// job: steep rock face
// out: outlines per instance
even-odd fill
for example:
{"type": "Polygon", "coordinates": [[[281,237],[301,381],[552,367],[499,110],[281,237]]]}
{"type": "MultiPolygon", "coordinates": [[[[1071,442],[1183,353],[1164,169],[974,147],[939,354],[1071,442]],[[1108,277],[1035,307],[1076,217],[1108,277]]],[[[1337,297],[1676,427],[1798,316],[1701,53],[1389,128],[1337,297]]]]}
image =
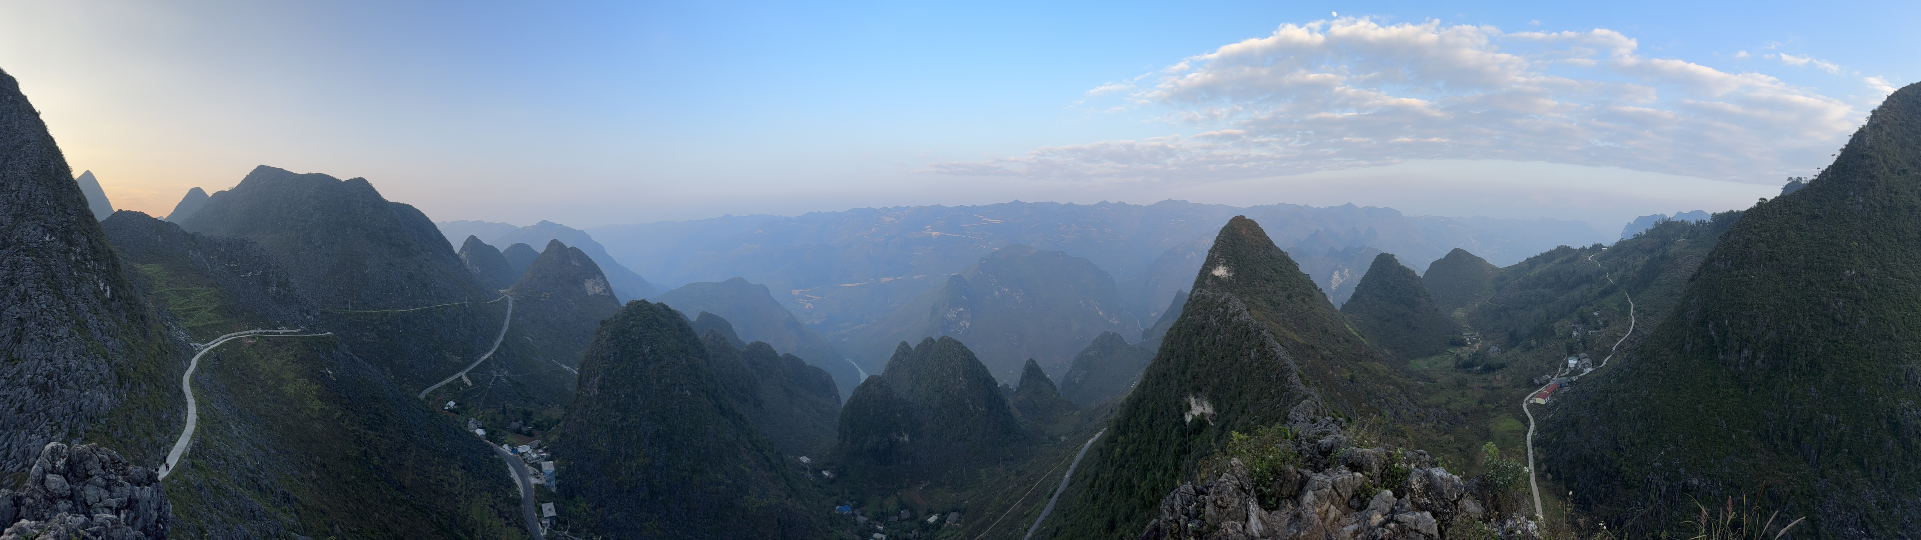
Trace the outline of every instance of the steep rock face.
{"type": "Polygon", "coordinates": [[[1186,477],[1197,460],[1217,450],[1232,432],[1324,416],[1329,408],[1348,416],[1379,415],[1402,422],[1423,422],[1429,413],[1406,402],[1391,369],[1350,328],[1321,291],[1253,221],[1237,216],[1221,229],[1183,309],[1136,388],[1122,402],[1105,436],[1097,441],[1070,499],[1063,501],[1063,538],[1108,538],[1140,532],[1157,501],[1186,477]]]}
{"type": "Polygon", "coordinates": [[[496,290],[512,287],[521,274],[513,272],[506,258],[495,247],[480,241],[477,237],[469,235],[463,243],[457,254],[467,269],[482,286],[496,290]]]}
{"type": "Polygon", "coordinates": [[[1921,85],[1910,85],[1889,96],[1839,153],[1833,164],[1801,190],[1754,206],[1729,227],[1696,272],[1667,319],[1598,378],[1550,407],[1545,470],[1575,490],[1574,502],[1619,531],[1648,535],[1695,515],[1694,501],[1745,500],[1788,519],[1806,517],[1804,535],[1828,538],[1896,537],[1914,532],[1921,519],[1921,405],[1921,366],[1912,349],[1921,336],[1921,321],[1912,314],[1921,297],[1921,220],[1921,85]]]}
{"type": "Polygon", "coordinates": [[[559,463],[558,494],[587,511],[567,518],[572,529],[617,538],[816,538],[827,535],[819,520],[826,502],[815,503],[808,482],[787,468],[780,457],[722,390],[704,347],[683,315],[664,305],[635,300],[601,326],[581,366],[579,392],[567,411],[552,453],[559,463]]]}
{"type": "Polygon", "coordinates": [[[1455,248],[1442,258],[1432,262],[1421,277],[1422,283],[1437,306],[1445,314],[1452,313],[1489,293],[1492,281],[1499,271],[1497,267],[1483,259],[1463,249],[1455,248]]]}
{"type": "Polygon", "coordinates": [[[1445,350],[1450,339],[1455,337],[1458,326],[1437,308],[1419,277],[1410,269],[1400,264],[1392,254],[1383,253],[1376,258],[1349,300],[1341,308],[1342,313],[1374,344],[1402,362],[1437,354],[1445,350]]]}
{"type": "Polygon", "coordinates": [[[206,204],[181,224],[189,232],[247,238],[268,251],[290,271],[307,295],[324,309],[398,309],[453,302],[490,299],[495,296],[479,286],[429,219],[411,206],[385,200],[366,179],[356,178],[343,181],[323,174],[300,174],[261,165],[232,189],[214,194],[206,204]]]}
{"type": "Polygon", "coordinates": [[[173,518],[171,506],[154,470],[130,463],[111,450],[89,444],[72,447],[56,442],[47,444],[35,462],[22,492],[0,489],[0,523],[11,524],[0,537],[9,539],[46,538],[157,539],[166,538],[173,518]]]}
{"type": "Polygon", "coordinates": [[[524,334],[534,339],[540,348],[553,351],[554,357],[563,364],[578,365],[581,351],[585,351],[601,321],[617,312],[620,308],[606,279],[594,261],[580,250],[553,240],[509,292],[514,296],[516,303],[514,314],[516,324],[524,334]]]}
{"type": "Polygon", "coordinates": [[[165,216],[165,221],[179,223],[202,208],[210,197],[201,187],[192,187],[170,213],[165,216]]]}
{"type": "Polygon", "coordinates": [[[517,280],[541,253],[525,243],[514,243],[502,251],[503,256],[508,262],[512,274],[517,280]]]}
{"type": "Polygon", "coordinates": [[[924,480],[945,480],[949,471],[971,471],[970,465],[1001,462],[1016,454],[1025,438],[1018,420],[992,376],[969,349],[953,338],[926,338],[913,348],[902,342],[882,375],[871,377],[858,388],[842,410],[839,425],[839,449],[850,476],[863,476],[872,482],[908,482],[924,480]]]}
{"type": "Polygon", "coordinates": [[[47,443],[83,439],[108,443],[139,463],[151,463],[157,454],[164,455],[163,439],[179,428],[182,408],[176,382],[185,365],[185,346],[169,338],[155,312],[131,283],[44,123],[11,76],[0,71],[0,359],[0,459],[0,474],[25,472],[47,443]]]}
{"type": "Polygon", "coordinates": [[[657,288],[639,275],[619,263],[606,252],[605,248],[585,232],[548,221],[542,221],[534,225],[520,228],[495,239],[496,243],[517,243],[542,244],[549,241],[558,240],[581,250],[594,260],[606,275],[617,299],[623,302],[632,300],[652,297],[660,292],[657,288]]]}
{"type": "Polygon", "coordinates": [[[165,286],[172,290],[194,285],[195,291],[220,295],[220,302],[181,302],[172,306],[175,315],[192,337],[204,339],[229,332],[253,328],[300,328],[314,323],[319,312],[300,292],[287,272],[264,250],[244,239],[187,233],[177,225],[133,211],[120,211],[100,224],[117,252],[143,272],[162,273],[171,278],[165,286]]]}
{"type": "Polygon", "coordinates": [[[870,361],[887,354],[894,343],[947,335],[969,345],[999,380],[1017,382],[1024,360],[1035,359],[1045,369],[1064,370],[1073,356],[1102,332],[1135,333],[1140,324],[1121,307],[1113,280],[1089,261],[1060,252],[1015,245],[995,251],[948,280],[942,288],[923,294],[883,319],[848,336],[847,343],[858,361],[870,361]]]}
{"type": "Polygon", "coordinates": [[[1025,365],[1019,384],[1009,402],[1029,423],[1043,423],[1050,422],[1061,414],[1073,409],[1074,405],[1063,398],[1053,382],[1040,368],[1037,363],[1030,359],[1025,365]]]}
{"type": "Polygon", "coordinates": [[[1144,344],[1128,344],[1120,334],[1108,332],[1099,336],[1085,349],[1075,357],[1068,371],[1063,377],[1060,392],[1062,397],[1082,407],[1089,407],[1103,403],[1125,394],[1139,378],[1142,372],[1153,358],[1155,352],[1144,344]]]}
{"type": "Polygon", "coordinates": [[[96,220],[104,220],[114,212],[113,208],[97,178],[89,171],[84,171],[76,180],[87,200],[89,208],[96,220]]]}
{"type": "Polygon", "coordinates": [[[791,354],[829,373],[846,397],[862,380],[861,372],[815,330],[803,324],[774,299],[767,286],[750,283],[741,278],[733,278],[722,282],[692,283],[661,294],[654,301],[671,305],[684,312],[706,312],[715,314],[731,322],[743,341],[764,341],[779,351],[791,354]]]}
{"type": "Polygon", "coordinates": [[[756,429],[779,451],[789,456],[822,456],[834,446],[840,405],[839,394],[831,378],[824,372],[803,362],[790,354],[781,354],[763,341],[737,347],[728,322],[704,311],[698,321],[706,321],[712,328],[700,334],[723,389],[756,429]]]}

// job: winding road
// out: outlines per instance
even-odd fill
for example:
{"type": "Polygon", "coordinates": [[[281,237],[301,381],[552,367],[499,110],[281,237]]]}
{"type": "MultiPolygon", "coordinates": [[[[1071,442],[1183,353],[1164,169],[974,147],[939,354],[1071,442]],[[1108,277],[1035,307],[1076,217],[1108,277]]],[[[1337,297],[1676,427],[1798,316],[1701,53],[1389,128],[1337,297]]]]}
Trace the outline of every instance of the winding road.
{"type": "Polygon", "coordinates": [[[534,540],[544,540],[544,535],[535,509],[533,487],[530,477],[530,472],[523,461],[513,455],[503,448],[487,443],[490,448],[508,464],[510,474],[514,479],[519,489],[523,502],[522,506],[529,533],[534,540]]]}
{"type": "MultiPolygon", "coordinates": [[[[1535,430],[1535,421],[1528,407],[1530,397],[1547,387],[1544,386],[1530,393],[1522,400],[1522,408],[1528,419],[1528,431],[1526,436],[1527,458],[1527,468],[1537,519],[1544,519],[1544,511],[1536,478],[1532,440],[1535,430]]],[[[1619,346],[1633,333],[1635,326],[1635,306],[1629,293],[1623,288],[1622,293],[1630,305],[1630,326],[1620,339],[1610,347],[1610,352],[1604,359],[1602,364],[1594,369],[1605,368],[1619,346]]],[[[1611,284],[1617,284],[1603,266],[1604,276],[1611,284]]],[[[1594,260],[1594,255],[1589,255],[1588,260],[1600,267],[1600,263],[1594,260]]],[[[1575,375],[1570,380],[1577,380],[1583,375],[1575,375]]],[[[1560,374],[1567,374],[1566,369],[1560,374]]]]}
{"type": "Polygon", "coordinates": [[[502,295],[507,301],[507,308],[500,331],[489,350],[465,368],[443,380],[421,391],[417,397],[423,400],[428,393],[466,374],[490,357],[498,348],[504,338],[511,321],[514,302],[512,296],[502,295]]]}
{"type": "Polygon", "coordinates": [[[198,347],[200,351],[191,358],[190,364],[182,378],[182,389],[186,399],[187,407],[186,423],[182,433],[170,451],[158,474],[159,479],[164,480],[174,469],[189,447],[193,435],[197,428],[197,405],[191,384],[191,380],[200,358],[219,345],[232,340],[247,337],[307,337],[331,335],[331,332],[315,334],[295,334],[300,331],[283,329],[275,330],[256,329],[226,334],[198,347]]]}
{"type": "Polygon", "coordinates": [[[1055,507],[1059,498],[1067,486],[1075,470],[1087,451],[1091,448],[1091,444],[1105,432],[1103,428],[1087,441],[1074,460],[1070,465],[1057,489],[1039,516],[1024,536],[1024,540],[1032,538],[1039,526],[1055,507]]]}

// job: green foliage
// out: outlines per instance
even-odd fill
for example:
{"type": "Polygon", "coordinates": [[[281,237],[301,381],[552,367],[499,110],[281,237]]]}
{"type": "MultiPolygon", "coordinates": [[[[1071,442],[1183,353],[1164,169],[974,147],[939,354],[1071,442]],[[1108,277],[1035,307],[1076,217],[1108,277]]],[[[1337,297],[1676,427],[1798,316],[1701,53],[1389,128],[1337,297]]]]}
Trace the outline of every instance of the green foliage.
{"type": "Polygon", "coordinates": [[[1254,429],[1250,435],[1236,431],[1231,433],[1224,452],[1229,456],[1242,461],[1247,467],[1256,490],[1264,505],[1272,505],[1278,502],[1276,494],[1272,493],[1275,481],[1284,470],[1303,464],[1300,456],[1293,450],[1292,442],[1296,434],[1285,426],[1276,425],[1254,429]]]}
{"type": "Polygon", "coordinates": [[[1369,341],[1404,362],[1440,353],[1446,348],[1449,340],[1459,336],[1458,325],[1436,307],[1420,277],[1397,261],[1392,254],[1383,253],[1378,255],[1348,301],[1341,306],[1341,311],[1369,341]]]}
{"type": "Polygon", "coordinates": [[[1496,495],[1505,495],[1517,491],[1525,484],[1527,473],[1525,465],[1516,459],[1502,457],[1499,449],[1492,441],[1484,444],[1481,464],[1490,489],[1496,495]]]}

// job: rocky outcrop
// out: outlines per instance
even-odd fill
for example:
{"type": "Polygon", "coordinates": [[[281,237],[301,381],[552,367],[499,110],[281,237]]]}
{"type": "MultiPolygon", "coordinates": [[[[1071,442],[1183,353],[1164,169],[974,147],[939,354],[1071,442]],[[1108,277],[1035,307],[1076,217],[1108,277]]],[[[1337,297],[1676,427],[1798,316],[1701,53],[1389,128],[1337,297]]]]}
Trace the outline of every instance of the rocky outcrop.
{"type": "Polygon", "coordinates": [[[1233,458],[1218,479],[1201,485],[1184,483],[1161,500],[1157,515],[1137,537],[1141,540],[1229,540],[1284,539],[1420,540],[1493,536],[1509,540],[1539,538],[1536,523],[1518,515],[1495,519],[1473,484],[1439,466],[1426,452],[1348,447],[1346,436],[1326,418],[1289,443],[1284,452],[1303,457],[1302,466],[1281,466],[1267,485],[1259,485],[1248,464],[1233,458]]]}
{"type": "Polygon", "coordinates": [[[210,197],[201,187],[194,187],[189,190],[183,198],[164,219],[168,221],[177,223],[186,219],[202,208],[210,197]]]}
{"type": "Polygon", "coordinates": [[[0,488],[0,523],[11,523],[0,535],[0,540],[43,538],[157,539],[165,538],[173,517],[171,508],[154,470],[131,464],[111,450],[89,444],[72,447],[57,442],[46,445],[31,469],[25,486],[20,492],[0,488]]]}

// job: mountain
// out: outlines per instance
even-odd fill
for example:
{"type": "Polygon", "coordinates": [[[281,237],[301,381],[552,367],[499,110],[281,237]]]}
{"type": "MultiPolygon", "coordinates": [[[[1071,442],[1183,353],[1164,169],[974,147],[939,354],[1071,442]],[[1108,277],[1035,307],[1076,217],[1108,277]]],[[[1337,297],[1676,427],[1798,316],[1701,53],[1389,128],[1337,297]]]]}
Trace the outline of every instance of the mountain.
{"type": "Polygon", "coordinates": [[[180,224],[189,232],[246,238],[257,243],[289,270],[305,294],[323,309],[364,309],[405,308],[444,303],[491,299],[497,296],[477,283],[430,220],[410,205],[385,200],[366,179],[355,178],[343,181],[323,174],[300,174],[262,165],[253,170],[235,188],[213,194],[205,205],[180,224]]]}
{"type": "Polygon", "coordinates": [[[902,341],[882,374],[864,380],[841,410],[838,431],[838,460],[848,477],[867,484],[906,485],[927,481],[954,484],[973,474],[974,467],[1006,462],[1020,453],[1026,437],[1015,414],[990,373],[966,346],[951,337],[926,338],[912,348],[902,341]]]}
{"type": "Polygon", "coordinates": [[[22,479],[51,442],[97,442],[142,467],[157,466],[183,423],[185,406],[177,383],[186,366],[187,344],[172,338],[163,319],[130,278],[120,256],[115,253],[45,123],[12,76],[0,70],[0,304],[6,312],[0,326],[0,416],[0,478],[22,479]]]}
{"type": "Polygon", "coordinates": [[[465,238],[469,236],[477,237],[485,241],[491,241],[512,233],[521,227],[506,223],[471,220],[458,220],[437,222],[436,227],[446,238],[450,244],[458,244],[465,238]]]}
{"type": "Polygon", "coordinates": [[[541,253],[525,243],[514,243],[502,251],[503,258],[507,259],[511,274],[518,279],[541,253]]]}
{"type": "Polygon", "coordinates": [[[776,301],[766,286],[750,283],[739,277],[720,282],[691,283],[655,297],[653,301],[668,304],[686,313],[709,312],[726,319],[740,334],[740,340],[766,342],[779,351],[794,355],[830,374],[843,397],[850,395],[853,388],[864,379],[865,373],[845,357],[815,330],[801,323],[784,307],[776,301]]]}
{"type": "Polygon", "coordinates": [[[1790,177],[1787,182],[1783,187],[1780,194],[1784,196],[1795,192],[1806,186],[1806,177],[1790,177]]]}
{"type": "Polygon", "coordinates": [[[951,336],[972,346],[991,372],[1003,380],[1018,380],[1023,361],[1034,358],[1045,368],[1063,370],[1074,355],[1102,332],[1138,332],[1139,324],[1121,308],[1112,278],[1089,261],[1057,251],[1043,251],[1016,244],[996,251],[949,278],[944,287],[924,294],[877,322],[850,335],[842,342],[858,361],[874,362],[895,344],[933,336],[951,336]]]}
{"type": "Polygon", "coordinates": [[[621,309],[605,277],[592,259],[579,249],[567,246],[558,240],[550,240],[546,248],[508,292],[515,298],[514,323],[544,355],[563,365],[578,366],[582,354],[588,347],[602,321],[621,309]]]}
{"type": "Polygon", "coordinates": [[[179,223],[199,210],[209,198],[208,194],[200,187],[192,187],[173,210],[164,219],[169,222],[179,223]]]}
{"type": "MultiPolygon", "coordinates": [[[[194,388],[199,414],[193,445],[166,482],[176,511],[172,533],[186,538],[213,535],[260,537],[343,533],[363,537],[447,536],[480,529],[495,535],[520,528],[518,499],[499,472],[500,462],[487,447],[402,388],[379,367],[348,350],[340,336],[326,335],[231,342],[209,353],[195,369],[194,388]]],[[[116,250],[126,259],[155,303],[169,311],[189,340],[206,343],[227,332],[257,328],[306,328],[308,333],[323,333],[317,308],[294,287],[292,277],[263,249],[245,239],[186,233],[178,225],[122,210],[101,224],[116,250]]]]}
{"type": "Polygon", "coordinates": [[[1912,352],[1921,324],[1912,314],[1921,297],[1921,225],[1912,214],[1921,199],[1921,85],[1909,85],[1886,98],[1823,171],[1799,191],[1754,205],[1726,230],[1686,286],[1671,315],[1599,377],[1549,404],[1543,470],[1571,486],[1575,506],[1626,534],[1650,535],[1698,515],[1695,502],[1736,500],[1787,519],[1807,519],[1795,535],[1821,538],[1896,537],[1911,534],[1921,519],[1921,413],[1921,369],[1912,352]]]}
{"type": "Polygon", "coordinates": [[[468,236],[462,244],[457,254],[467,269],[482,286],[495,290],[505,289],[512,286],[525,272],[514,272],[505,257],[496,248],[481,241],[476,236],[468,236]]]}
{"type": "MultiPolygon", "coordinates": [[[[1639,217],[1624,227],[1621,235],[1622,239],[1632,238],[1633,236],[1649,229],[1656,223],[1663,221],[1703,221],[1711,218],[1710,214],[1701,210],[1686,212],[1678,212],[1671,217],[1664,214],[1657,214],[1639,217]]],[[[1784,194],[1788,190],[1784,187],[1784,194]]]]}
{"type": "Polygon", "coordinates": [[[755,428],[723,390],[704,345],[681,313],[663,305],[640,300],[629,303],[600,326],[580,366],[580,387],[551,446],[557,466],[559,496],[567,509],[565,526],[577,533],[617,538],[826,538],[823,521],[829,507],[825,499],[815,501],[814,489],[755,428]]]}
{"type": "Polygon", "coordinates": [[[1414,406],[1403,396],[1404,384],[1378,353],[1359,338],[1314,282],[1250,218],[1234,217],[1219,231],[1180,315],[1133,391],[1125,395],[1104,436],[1096,440],[1062,503],[1060,538],[1109,538],[1139,534],[1163,496],[1194,474],[1199,460],[1214,453],[1235,433],[1336,413],[1350,418],[1379,417],[1390,423],[1408,425],[1425,421],[1430,413],[1414,406]]]}
{"type": "Polygon", "coordinates": [[[1076,355],[1062,380],[1059,392],[1062,397],[1082,407],[1091,407],[1108,401],[1125,394],[1137,380],[1154,355],[1154,350],[1142,344],[1128,344],[1120,334],[1105,332],[1099,336],[1085,349],[1076,355]]]}
{"type": "Polygon", "coordinates": [[[1139,277],[1117,284],[1131,312],[1139,314],[1142,321],[1159,319],[1164,315],[1166,306],[1178,295],[1184,297],[1184,292],[1199,269],[1213,240],[1212,236],[1203,236],[1175,246],[1158,256],[1139,277]]]}
{"type": "Polygon", "coordinates": [[[1184,288],[1199,266],[1180,253],[1156,267],[1157,260],[1174,248],[1211,236],[1219,224],[1238,214],[1266,223],[1272,238],[1297,259],[1322,289],[1342,297],[1333,280],[1341,269],[1357,279],[1377,251],[1391,252],[1410,260],[1433,260],[1458,246],[1505,265],[1558,245],[1581,245],[1610,238],[1580,221],[1405,216],[1396,210],[1348,205],[1322,208],[1293,205],[1239,207],[1166,201],[1149,205],[1106,203],[1089,205],[1017,202],[975,206],[933,206],[865,208],[788,217],[746,216],[693,221],[597,227],[591,230],[621,262],[658,283],[715,282],[738,276],[765,285],[801,320],[838,343],[850,332],[879,320],[925,292],[945,286],[949,274],[1004,246],[1016,244],[1083,257],[1110,274],[1118,285],[1129,316],[1150,320],[1178,288],[1184,288]],[[1318,262],[1330,249],[1371,248],[1326,264],[1318,262]],[[1296,245],[1319,231],[1315,246],[1296,245]]]}
{"type": "Polygon", "coordinates": [[[534,225],[523,227],[497,237],[492,243],[509,245],[519,243],[542,245],[551,240],[559,240],[581,250],[594,260],[607,276],[616,297],[624,302],[632,300],[652,297],[660,291],[639,275],[621,265],[585,232],[548,221],[542,221],[534,225]]]}
{"type": "Polygon", "coordinates": [[[1402,264],[1391,254],[1384,253],[1377,256],[1351,297],[1341,308],[1342,313],[1369,341],[1403,362],[1438,354],[1445,350],[1450,340],[1458,338],[1458,325],[1444,314],[1430,297],[1421,277],[1402,264]]]}
{"type": "Polygon", "coordinates": [[[75,179],[87,201],[90,210],[97,221],[106,219],[114,213],[114,209],[107,198],[101,185],[90,171],[85,171],[75,179]]]}
{"type": "Polygon", "coordinates": [[[1177,321],[1189,297],[1187,290],[1179,288],[1168,307],[1161,311],[1159,317],[1153,325],[1143,331],[1142,338],[1142,345],[1147,346],[1151,350],[1156,349],[1173,323],[1177,321]]]}
{"type": "Polygon", "coordinates": [[[731,323],[718,315],[703,311],[693,318],[690,323],[696,334],[705,339],[709,332],[716,332],[735,348],[744,348],[747,344],[740,337],[731,323]]]}
{"type": "Polygon", "coordinates": [[[790,354],[781,354],[768,344],[758,341],[742,346],[735,343],[738,339],[727,320],[703,311],[692,328],[710,327],[699,334],[724,392],[750,422],[777,450],[790,457],[823,456],[834,446],[840,405],[839,394],[828,374],[790,354]]]}
{"type": "Polygon", "coordinates": [[[1030,423],[1049,423],[1062,414],[1075,408],[1074,404],[1064,399],[1053,382],[1037,364],[1031,359],[1024,365],[1019,384],[1009,402],[1021,415],[1024,420],[1030,423]]]}
{"type": "Polygon", "coordinates": [[[1421,277],[1422,283],[1438,308],[1444,313],[1450,314],[1478,300],[1489,291],[1491,281],[1500,272],[1499,268],[1464,249],[1456,248],[1443,257],[1432,262],[1421,277]]]}

